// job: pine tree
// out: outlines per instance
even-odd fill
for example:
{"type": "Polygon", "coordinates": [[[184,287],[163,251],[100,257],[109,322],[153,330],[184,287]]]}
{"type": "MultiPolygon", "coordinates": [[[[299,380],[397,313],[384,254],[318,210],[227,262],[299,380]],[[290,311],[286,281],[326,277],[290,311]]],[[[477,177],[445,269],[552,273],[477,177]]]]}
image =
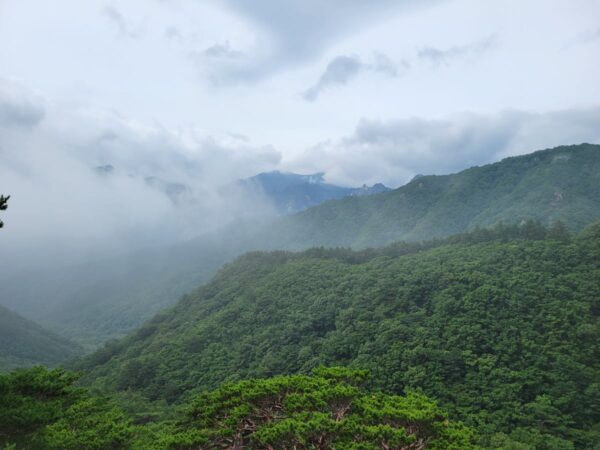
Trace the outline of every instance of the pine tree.
{"type": "MultiPolygon", "coordinates": [[[[2,211],[6,210],[8,206],[7,203],[10,198],[10,196],[6,196],[0,195],[0,211],[2,211]]],[[[2,228],[4,224],[0,219],[0,228],[2,228]]]]}

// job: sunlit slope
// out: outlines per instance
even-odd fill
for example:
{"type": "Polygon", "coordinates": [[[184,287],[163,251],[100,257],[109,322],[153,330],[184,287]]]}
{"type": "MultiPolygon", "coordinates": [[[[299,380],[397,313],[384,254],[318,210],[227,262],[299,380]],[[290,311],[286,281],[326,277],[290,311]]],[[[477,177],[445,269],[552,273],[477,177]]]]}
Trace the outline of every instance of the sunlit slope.
{"type": "Polygon", "coordinates": [[[315,366],[341,364],[373,371],[373,386],[395,392],[417,388],[438,399],[458,417],[490,434],[518,432],[530,438],[578,443],[594,441],[600,420],[598,383],[600,372],[600,226],[595,226],[568,240],[559,227],[547,232],[530,224],[521,228],[507,227],[491,232],[483,231],[439,245],[408,245],[361,253],[342,250],[314,250],[297,254],[282,252],[248,254],[223,269],[211,282],[180,301],[172,310],[160,314],[132,335],[89,356],[81,366],[90,371],[87,382],[106,390],[137,392],[152,400],[176,401],[202,389],[213,388],[226,380],[308,371],[315,366]]]}

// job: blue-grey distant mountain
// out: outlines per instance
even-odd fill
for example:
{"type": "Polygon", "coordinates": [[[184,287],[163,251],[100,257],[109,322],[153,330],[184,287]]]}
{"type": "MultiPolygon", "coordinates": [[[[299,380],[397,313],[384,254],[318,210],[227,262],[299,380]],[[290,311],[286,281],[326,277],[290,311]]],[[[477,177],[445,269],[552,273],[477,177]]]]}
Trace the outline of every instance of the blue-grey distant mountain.
{"type": "MultiPolygon", "coordinates": [[[[324,179],[324,173],[318,173],[305,175],[276,171],[257,174],[249,178],[239,180],[220,189],[220,193],[225,197],[241,195],[244,199],[249,201],[256,200],[264,202],[273,207],[278,214],[283,215],[296,213],[330,200],[354,196],[363,196],[387,192],[391,189],[380,183],[370,186],[364,185],[358,188],[344,187],[326,183],[324,179]]],[[[166,195],[173,203],[179,203],[183,195],[194,197],[193,189],[184,183],[166,180],[156,176],[145,176],[143,179],[146,185],[166,195]]],[[[95,173],[101,176],[109,176],[115,174],[115,167],[110,164],[94,167],[95,173]]]]}
{"type": "Polygon", "coordinates": [[[324,179],[324,173],[318,173],[305,175],[276,171],[259,174],[237,182],[237,187],[241,187],[245,192],[254,195],[262,196],[273,205],[279,214],[292,214],[312,207],[327,201],[352,196],[365,196],[384,192],[392,190],[380,183],[370,186],[364,185],[358,188],[344,187],[326,183],[324,179]]]}

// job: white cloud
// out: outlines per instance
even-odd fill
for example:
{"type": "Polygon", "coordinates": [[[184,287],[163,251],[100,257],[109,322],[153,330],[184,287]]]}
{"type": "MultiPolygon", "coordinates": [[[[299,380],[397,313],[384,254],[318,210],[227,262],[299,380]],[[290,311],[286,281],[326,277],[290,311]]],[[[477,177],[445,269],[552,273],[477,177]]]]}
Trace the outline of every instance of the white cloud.
{"type": "Polygon", "coordinates": [[[387,14],[417,10],[440,2],[443,0],[427,0],[423,1],[409,0],[377,0],[369,2],[358,0],[330,0],[326,2],[315,0],[294,0],[283,2],[271,0],[258,0],[250,2],[243,0],[226,0],[232,12],[248,18],[260,28],[261,35],[260,45],[267,50],[253,55],[242,63],[223,67],[221,73],[225,81],[234,82],[259,80],[285,68],[315,60],[337,40],[367,27],[387,14]]]}
{"type": "Polygon", "coordinates": [[[102,14],[115,26],[117,31],[120,36],[131,38],[136,38],[139,36],[139,32],[132,27],[124,16],[119,9],[112,5],[103,7],[102,14]]]}
{"type": "Polygon", "coordinates": [[[124,117],[114,112],[85,109],[65,110],[50,102],[38,104],[31,101],[36,95],[23,88],[17,93],[12,82],[0,79],[0,92],[11,91],[11,97],[0,96],[0,112],[5,119],[0,126],[0,192],[11,197],[10,209],[5,216],[3,258],[26,261],[34,254],[37,261],[56,255],[56,262],[83,256],[120,252],[151,245],[159,245],[194,237],[241,217],[268,212],[268,206],[223,193],[221,187],[237,179],[275,168],[282,157],[273,147],[253,145],[246,139],[228,134],[218,136],[194,127],[183,127],[173,130],[124,117]],[[187,186],[180,201],[174,203],[160,187],[171,183],[187,186]],[[101,177],[94,168],[109,164],[116,168],[109,174],[101,177]],[[147,177],[154,177],[158,182],[148,183],[147,177]]]}
{"type": "Polygon", "coordinates": [[[28,90],[15,81],[8,79],[4,80],[0,79],[0,127],[9,127],[13,126],[24,127],[32,127],[40,123],[44,117],[45,113],[44,101],[41,96],[28,90]]]}
{"type": "Polygon", "coordinates": [[[444,65],[448,65],[453,59],[468,57],[476,57],[480,56],[498,45],[498,37],[494,34],[484,39],[465,45],[456,45],[446,49],[440,49],[433,47],[425,47],[418,51],[418,58],[422,60],[428,61],[435,66],[444,65]]]}
{"type": "Polygon", "coordinates": [[[463,114],[441,119],[430,119],[416,118],[386,121],[362,119],[352,135],[336,141],[323,142],[309,149],[289,163],[293,167],[307,171],[321,170],[326,172],[328,181],[349,185],[356,185],[363,182],[370,183],[383,182],[391,186],[400,186],[417,174],[445,174],[455,172],[471,166],[494,162],[506,156],[528,153],[536,150],[560,145],[587,142],[600,144],[600,107],[538,113],[510,110],[494,114],[463,114]]]}

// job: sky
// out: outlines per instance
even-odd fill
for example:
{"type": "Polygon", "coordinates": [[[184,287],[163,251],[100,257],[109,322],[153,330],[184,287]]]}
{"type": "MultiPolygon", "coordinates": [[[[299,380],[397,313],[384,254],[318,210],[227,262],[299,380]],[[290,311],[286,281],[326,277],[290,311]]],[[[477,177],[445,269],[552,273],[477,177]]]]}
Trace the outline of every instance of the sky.
{"type": "Polygon", "coordinates": [[[5,223],[18,231],[14,248],[34,247],[51,236],[69,240],[78,249],[83,242],[154,240],[157,234],[189,237],[244,212],[244,201],[224,203],[217,187],[262,171],[324,172],[328,182],[351,186],[381,182],[396,188],[418,174],[443,174],[556,145],[600,141],[600,0],[202,0],[54,0],[0,0],[0,191],[13,196],[5,223]],[[150,176],[191,186],[196,194],[186,208],[178,208],[140,180],[150,176]],[[117,175],[106,181],[92,168],[111,163],[117,175]]]}

